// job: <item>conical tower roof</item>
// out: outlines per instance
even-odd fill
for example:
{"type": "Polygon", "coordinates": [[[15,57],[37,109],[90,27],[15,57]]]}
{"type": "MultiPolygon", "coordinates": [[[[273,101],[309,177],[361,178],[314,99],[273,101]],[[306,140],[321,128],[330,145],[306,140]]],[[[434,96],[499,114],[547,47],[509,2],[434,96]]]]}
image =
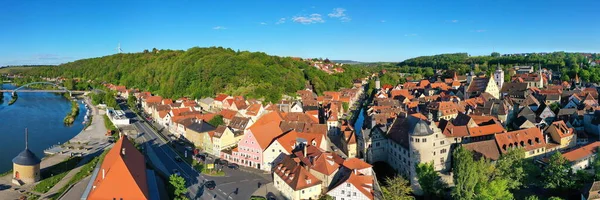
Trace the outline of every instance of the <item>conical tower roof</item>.
{"type": "Polygon", "coordinates": [[[29,166],[37,165],[41,163],[41,160],[32,152],[28,149],[28,135],[27,130],[26,128],[25,135],[25,149],[14,158],[13,158],[12,162],[15,164],[29,166]]]}

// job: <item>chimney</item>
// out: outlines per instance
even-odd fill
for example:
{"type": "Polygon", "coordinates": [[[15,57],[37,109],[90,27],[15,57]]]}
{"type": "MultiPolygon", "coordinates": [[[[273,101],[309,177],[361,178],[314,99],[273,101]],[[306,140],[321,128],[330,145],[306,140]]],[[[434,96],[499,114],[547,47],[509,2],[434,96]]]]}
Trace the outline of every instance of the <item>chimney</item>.
{"type": "Polygon", "coordinates": [[[353,172],[355,175],[358,175],[357,169],[354,169],[353,172]]]}
{"type": "Polygon", "coordinates": [[[105,177],[105,169],[102,169],[102,179],[106,178],[105,177]]]}
{"type": "Polygon", "coordinates": [[[303,151],[304,157],[307,157],[307,146],[305,143],[303,146],[303,151]]]}
{"type": "Polygon", "coordinates": [[[122,156],[125,156],[126,150],[125,148],[122,148],[121,153],[122,156]]]}

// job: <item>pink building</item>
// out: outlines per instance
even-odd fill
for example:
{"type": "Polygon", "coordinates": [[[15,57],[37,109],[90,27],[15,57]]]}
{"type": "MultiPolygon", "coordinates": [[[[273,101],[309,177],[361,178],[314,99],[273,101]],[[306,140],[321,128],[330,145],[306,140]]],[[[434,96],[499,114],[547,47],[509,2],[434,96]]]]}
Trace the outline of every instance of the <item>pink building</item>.
{"type": "Polygon", "coordinates": [[[280,136],[283,132],[279,126],[284,117],[278,112],[272,112],[265,115],[258,120],[250,127],[245,130],[243,138],[238,142],[238,147],[229,152],[221,152],[221,158],[228,160],[229,162],[233,162],[243,166],[254,167],[252,168],[262,169],[260,163],[263,163],[263,152],[276,137],[280,136]]]}

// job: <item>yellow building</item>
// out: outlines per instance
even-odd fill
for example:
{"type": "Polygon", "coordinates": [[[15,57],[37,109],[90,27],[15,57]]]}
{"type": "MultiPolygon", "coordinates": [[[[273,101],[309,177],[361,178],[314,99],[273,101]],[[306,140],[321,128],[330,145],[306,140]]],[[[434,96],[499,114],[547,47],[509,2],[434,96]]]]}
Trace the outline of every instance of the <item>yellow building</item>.
{"type": "MultiPolygon", "coordinates": [[[[213,136],[207,137],[206,135],[210,132],[214,131],[215,129],[216,128],[202,120],[198,122],[195,122],[186,127],[185,135],[186,139],[193,143],[195,146],[200,148],[201,149],[207,149],[207,147],[203,146],[206,144],[205,139],[205,138],[209,138],[213,136]]],[[[206,141],[210,144],[212,144],[212,141],[206,141]]],[[[210,149],[212,149],[212,145],[210,145],[210,149]]]]}
{"type": "Polygon", "coordinates": [[[26,130],[26,142],[25,149],[20,153],[12,160],[13,164],[13,176],[12,183],[18,185],[29,184],[34,183],[40,180],[40,166],[41,160],[32,152],[28,149],[27,134],[26,130]]]}
{"type": "Polygon", "coordinates": [[[567,127],[567,125],[563,122],[565,121],[556,121],[551,124],[545,131],[548,135],[549,134],[553,141],[559,144],[561,149],[563,148],[567,148],[574,147],[576,144],[576,134],[574,134],[574,129],[572,128],[567,127]]]}
{"type": "Polygon", "coordinates": [[[222,126],[218,126],[214,132],[214,134],[212,137],[213,152],[212,154],[218,157],[219,156],[221,151],[236,145],[238,143],[237,142],[235,138],[233,130],[229,127],[224,126],[220,125],[222,126]]]}

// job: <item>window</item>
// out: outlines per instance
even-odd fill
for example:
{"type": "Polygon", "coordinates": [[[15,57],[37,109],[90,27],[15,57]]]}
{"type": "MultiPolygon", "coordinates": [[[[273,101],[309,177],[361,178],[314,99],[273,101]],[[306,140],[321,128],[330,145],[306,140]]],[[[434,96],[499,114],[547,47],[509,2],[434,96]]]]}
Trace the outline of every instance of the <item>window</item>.
{"type": "Polygon", "coordinates": [[[447,150],[446,149],[442,149],[440,152],[441,154],[442,152],[442,154],[447,152],[447,150]]]}
{"type": "Polygon", "coordinates": [[[423,138],[423,142],[426,142],[426,138],[423,138]]]}
{"type": "Polygon", "coordinates": [[[353,192],[353,196],[356,196],[356,192],[353,192]]]}
{"type": "Polygon", "coordinates": [[[275,149],[272,149],[272,152],[275,152],[275,149]]]}
{"type": "Polygon", "coordinates": [[[440,145],[444,145],[445,143],[445,141],[440,141],[440,145]]]}
{"type": "Polygon", "coordinates": [[[341,194],[345,194],[345,191],[343,190],[341,190],[341,194]]]}
{"type": "Polygon", "coordinates": [[[443,164],[445,162],[443,156],[441,159],[440,157],[440,162],[443,164]]]}
{"type": "Polygon", "coordinates": [[[434,151],[433,153],[434,157],[436,155],[436,151],[434,151]]]}
{"type": "MultiPolygon", "coordinates": [[[[346,186],[349,187],[351,186],[350,183],[347,183],[346,186]]],[[[343,190],[342,193],[343,195],[343,190]]]]}
{"type": "Polygon", "coordinates": [[[420,142],[420,140],[421,139],[417,138],[416,137],[415,142],[419,143],[417,142],[420,142]]]}

